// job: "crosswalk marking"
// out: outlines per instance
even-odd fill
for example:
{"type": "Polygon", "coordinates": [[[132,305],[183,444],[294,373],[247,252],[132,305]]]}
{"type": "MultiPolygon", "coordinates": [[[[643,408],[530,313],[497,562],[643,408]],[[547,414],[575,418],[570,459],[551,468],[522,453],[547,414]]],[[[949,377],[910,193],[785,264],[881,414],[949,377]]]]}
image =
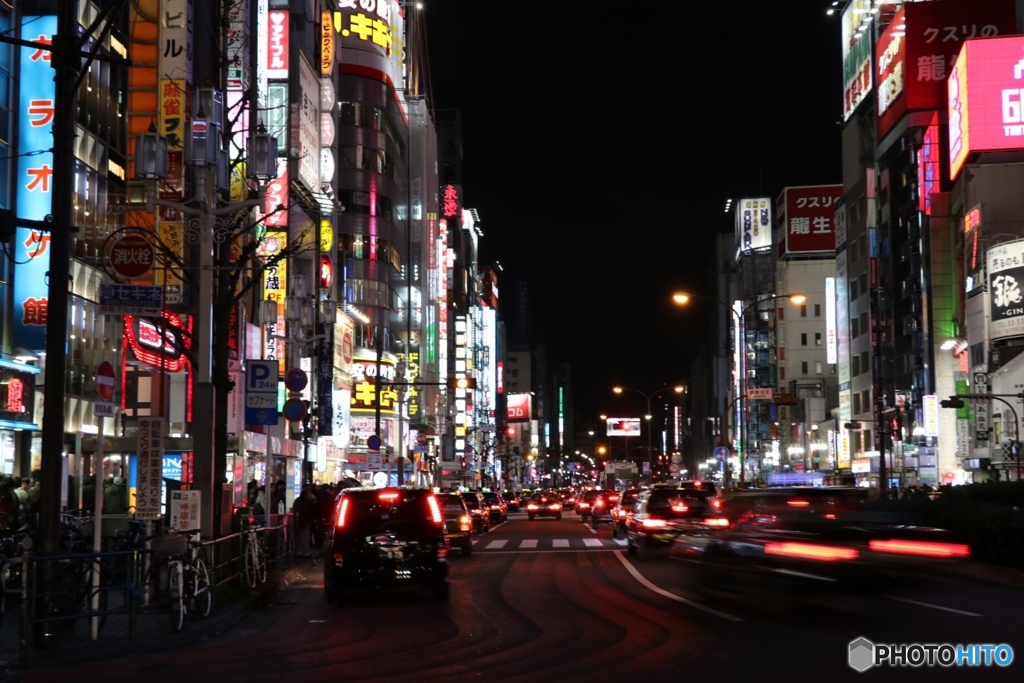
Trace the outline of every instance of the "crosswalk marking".
{"type": "Polygon", "coordinates": [[[628,545],[628,541],[623,538],[616,539],[610,538],[538,539],[524,539],[520,540],[508,539],[491,539],[484,537],[473,539],[474,546],[480,550],[510,551],[521,550],[584,550],[601,549],[614,550],[623,549],[628,545]]]}
{"type": "Polygon", "coordinates": [[[501,549],[507,544],[507,540],[503,539],[504,540],[494,540],[489,542],[486,546],[487,549],[501,549]]]}
{"type": "Polygon", "coordinates": [[[584,538],[583,541],[584,544],[589,547],[604,547],[604,542],[602,539],[592,538],[584,538]]]}
{"type": "Polygon", "coordinates": [[[520,548],[526,549],[530,549],[537,548],[538,544],[538,539],[529,539],[523,540],[520,544],[520,548]]]}
{"type": "Polygon", "coordinates": [[[554,548],[569,548],[569,539],[555,539],[551,542],[554,548]]]}

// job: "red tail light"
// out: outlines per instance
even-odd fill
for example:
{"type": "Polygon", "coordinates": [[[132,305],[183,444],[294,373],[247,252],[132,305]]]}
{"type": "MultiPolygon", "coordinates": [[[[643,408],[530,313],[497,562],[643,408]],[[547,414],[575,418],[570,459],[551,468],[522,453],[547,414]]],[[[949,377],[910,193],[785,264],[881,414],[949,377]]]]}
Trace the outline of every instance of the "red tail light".
{"type": "Polygon", "coordinates": [[[378,493],[378,500],[387,503],[393,503],[398,500],[399,496],[399,492],[392,490],[383,490],[378,493]]]}
{"type": "Polygon", "coordinates": [[[950,558],[955,557],[966,558],[971,556],[969,546],[962,544],[958,544],[923,541],[888,539],[886,540],[873,540],[869,542],[869,548],[874,551],[887,553],[929,557],[941,557],[950,558]]]}
{"type": "Polygon", "coordinates": [[[604,506],[604,501],[599,499],[595,501],[594,506],[595,508],[604,506]]]}
{"type": "Polygon", "coordinates": [[[343,498],[340,507],[337,519],[336,526],[338,528],[344,527],[347,521],[349,502],[348,498],[343,498]]]}
{"type": "Polygon", "coordinates": [[[427,501],[432,521],[436,524],[444,524],[444,516],[435,496],[431,495],[427,495],[427,501]]]}
{"type": "Polygon", "coordinates": [[[765,554],[800,558],[805,559],[824,561],[855,560],[859,557],[858,551],[851,548],[792,542],[768,542],[764,548],[765,554]]]}
{"type": "Polygon", "coordinates": [[[720,499],[714,499],[712,502],[712,507],[717,510],[720,510],[722,507],[722,503],[720,499]]]}
{"type": "Polygon", "coordinates": [[[809,506],[809,501],[801,499],[791,499],[787,501],[787,505],[795,507],[805,507],[809,506]]]}
{"type": "Polygon", "coordinates": [[[671,508],[673,512],[680,513],[686,512],[690,509],[688,507],[685,503],[679,502],[675,502],[671,504],[671,508]]]}
{"type": "Polygon", "coordinates": [[[646,528],[661,528],[666,526],[665,520],[659,519],[643,519],[642,526],[646,528]]]}

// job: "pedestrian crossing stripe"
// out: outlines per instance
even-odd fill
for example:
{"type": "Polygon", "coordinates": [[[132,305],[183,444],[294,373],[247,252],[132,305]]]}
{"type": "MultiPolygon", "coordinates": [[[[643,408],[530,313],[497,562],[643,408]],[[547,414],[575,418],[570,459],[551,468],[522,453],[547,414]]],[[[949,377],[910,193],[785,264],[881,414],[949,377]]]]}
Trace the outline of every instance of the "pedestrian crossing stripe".
{"type": "MultiPolygon", "coordinates": [[[[507,539],[475,539],[474,547],[484,550],[512,550],[539,549],[541,545],[539,539],[523,539],[517,545],[513,544],[507,539]]],[[[577,548],[581,545],[585,548],[625,548],[627,544],[627,539],[611,539],[583,538],[576,541],[577,548]]],[[[568,549],[572,547],[570,539],[550,539],[550,547],[556,549],[568,549]]],[[[547,541],[543,544],[547,547],[547,541]]]]}

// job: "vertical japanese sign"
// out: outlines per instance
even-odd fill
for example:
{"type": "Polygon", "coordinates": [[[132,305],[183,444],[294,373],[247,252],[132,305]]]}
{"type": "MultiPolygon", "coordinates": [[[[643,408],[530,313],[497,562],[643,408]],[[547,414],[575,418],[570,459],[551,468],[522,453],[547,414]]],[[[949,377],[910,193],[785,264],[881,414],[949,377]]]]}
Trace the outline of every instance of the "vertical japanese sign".
{"type": "MultiPolygon", "coordinates": [[[[22,20],[21,39],[38,45],[20,47],[20,71],[21,93],[17,109],[18,131],[21,155],[17,159],[17,201],[19,217],[32,220],[42,220],[52,211],[53,133],[55,86],[50,52],[37,44],[50,45],[57,26],[57,16],[25,16],[22,20]]],[[[45,349],[48,302],[47,273],[49,269],[49,253],[50,235],[33,229],[18,227],[16,231],[14,261],[14,305],[12,347],[40,350],[45,349]]]]}
{"type": "Polygon", "coordinates": [[[153,520],[161,518],[161,500],[163,469],[163,451],[164,419],[157,417],[143,417],[138,420],[137,437],[137,447],[138,467],[136,497],[136,518],[142,520],[153,520]]]}
{"type": "Polygon", "coordinates": [[[188,532],[198,530],[200,526],[200,511],[201,507],[200,491],[195,490],[172,491],[169,496],[169,531],[188,532]]]}

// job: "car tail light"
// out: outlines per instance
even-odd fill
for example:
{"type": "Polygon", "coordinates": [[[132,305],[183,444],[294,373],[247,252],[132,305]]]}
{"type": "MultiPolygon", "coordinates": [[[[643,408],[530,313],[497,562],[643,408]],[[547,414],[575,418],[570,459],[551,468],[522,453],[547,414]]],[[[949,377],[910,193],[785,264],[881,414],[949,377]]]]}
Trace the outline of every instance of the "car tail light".
{"type": "Polygon", "coordinates": [[[398,500],[399,496],[399,492],[392,490],[381,490],[378,494],[378,500],[387,503],[393,503],[398,500]]]}
{"type": "Polygon", "coordinates": [[[343,497],[340,507],[336,523],[336,528],[342,528],[346,525],[349,509],[349,500],[343,497]]]}
{"type": "Polygon", "coordinates": [[[590,504],[586,502],[581,502],[579,506],[581,509],[590,507],[590,504]]]}
{"type": "Polygon", "coordinates": [[[527,505],[527,510],[535,510],[539,509],[539,506],[535,503],[531,503],[527,505]]]}
{"type": "Polygon", "coordinates": [[[560,504],[556,502],[549,505],[549,509],[552,510],[560,510],[560,504]]]}
{"type": "Polygon", "coordinates": [[[594,506],[596,508],[602,507],[604,506],[604,502],[603,501],[599,499],[600,500],[595,501],[594,506]]]}
{"type": "Polygon", "coordinates": [[[436,524],[444,524],[444,516],[438,503],[436,497],[432,495],[427,495],[427,501],[432,521],[436,524]]]}
{"type": "Polygon", "coordinates": [[[671,505],[671,509],[673,512],[680,513],[686,512],[690,509],[688,507],[685,503],[679,502],[673,502],[671,505]]]}
{"type": "Polygon", "coordinates": [[[859,552],[852,548],[793,542],[768,542],[764,548],[765,554],[823,561],[856,560],[859,556],[859,552]]]}
{"type": "Polygon", "coordinates": [[[874,551],[880,552],[928,557],[941,557],[950,558],[955,557],[966,558],[971,556],[969,546],[962,544],[892,539],[874,540],[869,542],[869,548],[874,551]]]}
{"type": "Polygon", "coordinates": [[[794,507],[805,507],[809,506],[809,501],[802,499],[791,499],[787,501],[787,505],[794,507]]]}
{"type": "Polygon", "coordinates": [[[445,563],[447,560],[448,549],[447,544],[442,544],[438,546],[437,555],[437,561],[440,563],[445,563]]]}
{"type": "Polygon", "coordinates": [[[705,524],[709,526],[718,527],[728,527],[728,519],[719,517],[720,518],[708,518],[704,520],[705,524]]]}
{"type": "Polygon", "coordinates": [[[465,531],[470,531],[472,527],[472,520],[470,516],[466,515],[459,516],[460,530],[465,531]]]}
{"type": "Polygon", "coordinates": [[[644,519],[641,525],[645,528],[653,529],[656,528],[662,528],[666,526],[665,520],[659,519],[644,519]]]}
{"type": "Polygon", "coordinates": [[[719,499],[714,499],[711,504],[714,509],[719,510],[722,508],[722,501],[719,499]]]}

